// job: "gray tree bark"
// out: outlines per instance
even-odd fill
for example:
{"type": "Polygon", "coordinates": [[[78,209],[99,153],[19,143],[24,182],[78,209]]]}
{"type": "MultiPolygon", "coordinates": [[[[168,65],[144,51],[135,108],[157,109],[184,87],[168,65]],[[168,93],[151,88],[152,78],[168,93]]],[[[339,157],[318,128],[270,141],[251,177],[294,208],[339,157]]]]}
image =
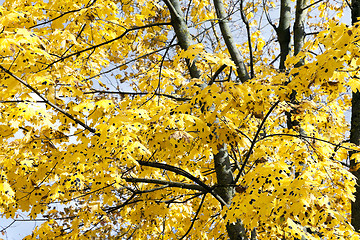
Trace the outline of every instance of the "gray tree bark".
{"type": "MultiPolygon", "coordinates": [[[[355,91],[357,92],[352,92],[352,108],[351,123],[350,138],[350,142],[360,146],[360,91],[355,91]]],[[[360,170],[352,172],[358,180],[356,187],[355,198],[355,202],[352,202],[351,209],[351,223],[357,232],[360,230],[360,188],[359,184],[360,174],[360,170]]],[[[355,24],[360,16],[360,0],[352,0],[351,4],[352,8],[351,15],[352,13],[352,24],[355,24]]],[[[355,167],[355,162],[351,160],[350,165],[351,167],[355,167]]],[[[351,159],[351,152],[350,157],[351,159]]]]}
{"type": "MultiPolygon", "coordinates": [[[[171,19],[176,36],[178,40],[178,43],[183,50],[187,50],[193,43],[193,42],[183,15],[180,4],[178,0],[164,0],[165,3],[169,9],[171,14],[171,19]]],[[[189,60],[187,59],[186,59],[191,78],[200,78],[201,75],[199,70],[198,70],[196,66],[195,61],[191,64],[189,60]]]]}
{"type": "MultiPolygon", "coordinates": [[[[219,186],[217,190],[218,194],[222,197],[227,204],[229,206],[234,195],[234,178],[230,163],[230,159],[227,150],[226,144],[224,144],[218,149],[219,151],[214,157],[214,161],[217,179],[217,183],[219,186]]],[[[237,73],[240,80],[243,83],[249,79],[249,75],[240,52],[236,45],[234,40],[230,29],[228,23],[227,15],[225,9],[224,4],[222,0],[214,0],[214,5],[219,22],[220,29],[224,40],[231,57],[237,68],[237,73]]],[[[243,240],[247,239],[246,230],[243,225],[239,218],[236,223],[227,223],[226,227],[230,240],[243,240]]]]}
{"type": "MultiPolygon", "coordinates": [[[[218,149],[219,153],[214,154],[214,162],[217,179],[217,184],[218,186],[216,190],[217,194],[223,199],[226,205],[230,206],[234,193],[234,188],[233,184],[234,178],[229,157],[225,143],[218,149]]],[[[220,19],[219,23],[222,35],[231,57],[237,67],[238,76],[241,82],[244,82],[249,79],[249,76],[239,50],[237,49],[227,22],[224,6],[222,1],[218,0],[214,0],[216,11],[219,19],[220,19]]],[[[193,43],[178,0],[164,0],[171,13],[171,17],[174,30],[181,48],[185,50],[193,43]]],[[[230,240],[243,240],[247,239],[246,235],[246,231],[240,220],[235,223],[228,223],[226,227],[230,240]]],[[[191,66],[188,62],[188,66],[191,77],[198,78],[201,76],[200,71],[196,68],[195,61],[191,66]]]]}
{"type": "MultiPolygon", "coordinates": [[[[225,143],[218,149],[218,153],[214,155],[214,162],[217,179],[217,185],[219,186],[216,190],[217,194],[223,199],[226,205],[230,206],[234,193],[233,180],[233,173],[231,167],[230,160],[225,143]]],[[[193,43],[178,0],[164,0],[165,3],[170,11],[172,24],[179,44],[182,49],[187,50],[193,43]]],[[[236,46],[230,33],[229,27],[227,26],[226,22],[222,21],[222,33],[226,35],[224,38],[228,48],[232,48],[229,51],[233,60],[236,64],[239,77],[241,81],[246,81],[249,77],[239,51],[235,48],[236,46]]],[[[246,240],[246,231],[240,220],[237,222],[232,224],[228,223],[226,227],[230,240],[246,240]]],[[[192,78],[200,78],[201,75],[195,64],[195,60],[191,66],[188,61],[188,68],[192,78]]],[[[224,9],[220,10],[221,14],[225,15],[224,9]]]]}
{"type": "Polygon", "coordinates": [[[279,68],[281,71],[285,71],[285,61],[290,51],[290,42],[291,38],[290,33],[291,11],[291,0],[281,0],[280,13],[280,18],[279,25],[276,30],[280,47],[280,63],[279,68]]]}
{"type": "Polygon", "coordinates": [[[231,31],[228,25],[228,19],[223,2],[222,0],[214,0],[214,4],[217,16],[219,20],[219,24],[222,35],[232,60],[235,64],[237,68],[237,70],[238,76],[241,82],[244,82],[249,79],[249,75],[240,52],[236,46],[234,39],[233,39],[231,31]]]}
{"type": "MultiPolygon", "coordinates": [[[[301,50],[303,48],[305,36],[304,24],[306,15],[305,7],[307,1],[305,0],[297,0],[296,3],[295,17],[294,28],[294,55],[297,55],[301,50]]],[[[304,60],[302,58],[296,65],[296,67],[302,66],[304,64],[304,60]]]]}

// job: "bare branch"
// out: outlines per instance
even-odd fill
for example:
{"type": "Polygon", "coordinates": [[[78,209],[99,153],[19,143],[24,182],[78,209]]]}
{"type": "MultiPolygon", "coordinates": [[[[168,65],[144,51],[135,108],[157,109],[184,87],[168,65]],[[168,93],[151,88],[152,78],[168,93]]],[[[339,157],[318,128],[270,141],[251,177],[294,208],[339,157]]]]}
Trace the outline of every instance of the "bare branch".
{"type": "Polygon", "coordinates": [[[140,56],[136,58],[129,60],[122,64],[116,66],[104,72],[102,72],[98,74],[88,78],[83,81],[87,81],[105,74],[109,73],[130,63],[138,60],[142,58],[147,57],[151,55],[167,49],[179,45],[177,44],[173,44],[165,47],[151,52],[140,56]]]}
{"type": "MultiPolygon", "coordinates": [[[[164,1],[168,8],[171,14],[171,20],[176,36],[178,40],[178,43],[183,50],[187,50],[193,43],[192,44],[192,39],[189,32],[188,27],[182,13],[179,1],[177,0],[164,0],[164,1]]],[[[190,73],[191,78],[200,78],[201,74],[195,63],[197,61],[193,61],[193,63],[190,63],[189,59],[185,59],[190,73]]]]}
{"type": "Polygon", "coordinates": [[[219,22],[220,29],[226,45],[231,57],[231,58],[234,62],[237,68],[237,70],[238,76],[241,82],[244,82],[249,79],[249,76],[244,63],[241,55],[236,45],[229,27],[224,5],[222,1],[223,0],[214,0],[214,4],[216,11],[217,17],[220,19],[219,22]]]}
{"type": "Polygon", "coordinates": [[[249,23],[245,15],[243,7],[243,0],[241,0],[240,5],[240,13],[242,20],[246,27],[247,33],[248,43],[250,58],[250,77],[253,78],[255,77],[253,63],[253,54],[252,47],[251,36],[249,23]]]}
{"type": "Polygon", "coordinates": [[[270,137],[283,136],[288,136],[293,137],[306,139],[310,139],[322,142],[345,149],[350,151],[359,152],[360,152],[359,150],[358,150],[343,146],[342,147],[340,142],[340,144],[333,143],[329,141],[322,139],[314,137],[308,136],[301,134],[298,135],[294,134],[281,133],[277,134],[271,134],[267,135],[264,137],[256,141],[257,142],[258,142],[270,137]]]}
{"type": "Polygon", "coordinates": [[[211,78],[211,79],[208,84],[210,87],[215,81],[215,80],[218,76],[218,75],[228,66],[224,64],[218,69],[217,70],[211,78]]]}
{"type": "Polygon", "coordinates": [[[141,183],[150,183],[155,184],[166,185],[170,187],[174,187],[192,190],[206,191],[206,189],[196,184],[192,184],[179,182],[175,182],[163,180],[155,179],[137,178],[123,178],[126,182],[141,183]]]}
{"type": "Polygon", "coordinates": [[[182,169],[177,167],[162,163],[146,161],[141,160],[137,160],[138,163],[142,166],[147,166],[162,169],[170,171],[183,176],[193,181],[205,189],[206,189],[206,191],[212,194],[222,205],[226,205],[226,202],[217,194],[213,191],[213,189],[204,183],[198,178],[189,173],[182,169]]]}
{"type": "Polygon", "coordinates": [[[277,30],[277,29],[276,25],[272,22],[268,12],[266,8],[266,0],[263,0],[263,9],[265,13],[266,18],[268,22],[273,28],[276,32],[277,30]]]}
{"type": "Polygon", "coordinates": [[[304,7],[303,6],[301,10],[303,11],[321,2],[325,0],[319,0],[307,6],[304,7]]]}

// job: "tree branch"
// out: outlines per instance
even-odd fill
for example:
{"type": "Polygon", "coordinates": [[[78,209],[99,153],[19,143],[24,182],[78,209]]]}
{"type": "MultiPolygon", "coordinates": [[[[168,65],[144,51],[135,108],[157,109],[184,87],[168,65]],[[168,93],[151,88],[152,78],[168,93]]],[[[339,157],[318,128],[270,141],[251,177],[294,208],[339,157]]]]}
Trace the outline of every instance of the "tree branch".
{"type": "Polygon", "coordinates": [[[128,95],[144,95],[153,94],[157,96],[161,96],[169,98],[174,100],[181,101],[188,101],[192,99],[190,98],[186,98],[178,97],[167,94],[156,93],[140,92],[132,92],[116,91],[94,90],[90,92],[84,92],[84,94],[94,94],[98,93],[103,94],[111,94],[128,95]]]}
{"type": "MultiPolygon", "coordinates": [[[[178,40],[178,43],[183,50],[187,50],[193,43],[185,20],[182,13],[179,1],[177,0],[164,0],[164,1],[168,8],[170,12],[171,16],[171,22],[178,40]]],[[[201,74],[195,63],[197,61],[196,60],[191,63],[190,63],[189,59],[185,59],[190,73],[191,78],[200,78],[201,74]]]]}
{"type": "Polygon", "coordinates": [[[35,88],[28,84],[24,81],[5,68],[1,65],[0,64],[0,69],[9,75],[14,78],[22,84],[28,88],[44,101],[45,103],[61,113],[72,120],[76,123],[80,125],[92,133],[95,133],[96,131],[96,130],[90,127],[83,122],[77,119],[73,116],[57,106],[52,103],[44,97],[42,96],[40,92],[35,89],[35,88]]]}
{"type": "MultiPolygon", "coordinates": [[[[305,35],[304,25],[306,13],[304,6],[305,6],[307,0],[296,0],[296,5],[295,20],[293,29],[294,33],[294,55],[297,55],[301,50],[303,48],[305,35]]],[[[296,65],[296,67],[302,66],[304,64],[304,60],[302,58],[296,65]]]]}
{"type": "Polygon", "coordinates": [[[58,16],[54,18],[44,22],[37,24],[33,26],[29,27],[29,29],[35,28],[46,24],[54,21],[68,14],[78,12],[91,6],[97,1],[95,0],[93,2],[84,8],[72,10],[66,12],[61,14],[58,16]]]}
{"type": "Polygon", "coordinates": [[[273,28],[276,32],[277,28],[276,25],[272,22],[268,12],[266,8],[267,7],[266,4],[266,0],[263,0],[263,9],[265,13],[266,18],[268,22],[273,28]]]}
{"type": "Polygon", "coordinates": [[[319,0],[309,5],[304,7],[304,5],[301,10],[303,10],[303,11],[321,2],[325,0],[319,0]]]}
{"type": "Polygon", "coordinates": [[[183,176],[193,181],[205,189],[206,189],[206,191],[212,194],[222,205],[226,205],[226,203],[218,194],[213,191],[213,189],[204,183],[198,178],[180,168],[166,164],[162,163],[146,161],[141,160],[137,160],[138,163],[142,166],[147,166],[151,167],[156,168],[167,170],[183,176]]]}
{"type": "Polygon", "coordinates": [[[218,69],[217,70],[211,78],[211,79],[208,84],[210,86],[214,83],[219,74],[228,66],[224,64],[218,69]]]}
{"type": "Polygon", "coordinates": [[[192,184],[179,182],[175,182],[163,180],[156,179],[138,178],[123,178],[126,182],[139,183],[149,183],[153,184],[166,185],[170,187],[174,187],[192,190],[205,191],[206,191],[206,189],[196,184],[192,184]]]}
{"type": "Polygon", "coordinates": [[[255,77],[253,65],[253,55],[252,46],[250,28],[249,23],[245,15],[243,8],[243,0],[241,0],[240,5],[240,13],[242,20],[246,27],[247,33],[248,43],[250,58],[250,77],[253,78],[255,77]]]}
{"type": "Polygon", "coordinates": [[[187,231],[179,240],[181,240],[185,238],[190,232],[193,227],[194,224],[200,211],[205,199],[206,195],[205,193],[202,198],[198,208],[193,219],[192,218],[191,224],[187,231]]]}
{"type": "Polygon", "coordinates": [[[98,74],[88,78],[83,81],[87,81],[105,74],[109,73],[130,63],[138,60],[142,58],[147,57],[151,55],[167,49],[179,45],[177,44],[173,44],[171,45],[170,45],[160,49],[154,51],[140,56],[136,58],[129,60],[126,62],[122,64],[116,66],[104,72],[102,72],[98,74]]]}
{"type": "Polygon", "coordinates": [[[90,47],[73,53],[66,56],[62,57],[55,61],[49,64],[45,69],[47,69],[51,67],[53,65],[68,58],[72,57],[91,50],[95,50],[95,49],[105,45],[109,44],[122,38],[128,33],[133,31],[147,28],[151,27],[167,25],[171,25],[171,23],[153,23],[151,24],[150,24],[142,26],[135,26],[129,29],[127,29],[119,36],[108,41],[106,41],[96,45],[90,47]]]}
{"type": "Polygon", "coordinates": [[[244,169],[251,155],[253,149],[257,141],[256,140],[258,137],[265,123],[265,122],[270,115],[272,111],[273,111],[280,101],[278,100],[279,101],[275,102],[269,110],[259,126],[257,131],[254,137],[251,145],[247,153],[241,168],[235,179],[234,183],[235,185],[238,181],[240,177],[240,176],[244,169]]]}
{"type": "Polygon", "coordinates": [[[291,10],[291,0],[281,0],[280,15],[280,19],[278,28],[276,30],[277,35],[280,46],[280,63],[279,68],[281,71],[285,71],[285,61],[290,51],[290,43],[291,37],[290,32],[291,10]]]}
{"type": "Polygon", "coordinates": [[[224,40],[231,57],[237,67],[237,70],[238,76],[241,82],[244,82],[249,79],[249,76],[244,63],[241,55],[238,49],[232,36],[231,31],[229,27],[224,5],[222,1],[223,0],[214,0],[214,4],[216,11],[217,17],[220,19],[219,22],[220,29],[224,40]]]}
{"type": "Polygon", "coordinates": [[[326,143],[337,147],[345,149],[349,151],[358,152],[360,152],[359,150],[358,150],[343,146],[341,146],[341,144],[332,143],[332,142],[322,139],[314,137],[308,136],[301,134],[295,135],[297,134],[278,133],[280,134],[271,134],[267,135],[264,137],[256,141],[257,142],[258,142],[270,137],[283,136],[295,137],[297,138],[310,139],[326,143]]]}

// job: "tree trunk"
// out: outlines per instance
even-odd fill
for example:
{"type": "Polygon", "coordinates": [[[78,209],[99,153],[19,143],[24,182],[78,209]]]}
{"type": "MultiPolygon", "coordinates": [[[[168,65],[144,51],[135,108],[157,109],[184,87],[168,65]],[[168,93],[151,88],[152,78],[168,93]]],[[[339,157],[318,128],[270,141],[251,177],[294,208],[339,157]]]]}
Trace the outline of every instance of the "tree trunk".
{"type": "Polygon", "coordinates": [[[290,39],[291,41],[290,32],[291,10],[291,0],[281,0],[280,15],[280,20],[278,28],[276,30],[280,47],[280,63],[279,68],[281,71],[285,71],[285,61],[290,51],[290,39]]]}
{"type": "MultiPolygon", "coordinates": [[[[305,34],[304,25],[306,14],[305,8],[307,0],[297,0],[296,3],[295,21],[294,24],[294,55],[297,55],[301,50],[304,44],[305,34]]],[[[302,59],[297,63],[296,67],[300,67],[304,64],[304,60],[302,59]]]]}
{"type": "MultiPolygon", "coordinates": [[[[214,155],[214,162],[217,178],[217,184],[220,186],[215,190],[229,207],[234,194],[234,187],[232,186],[234,179],[229,156],[227,151],[226,144],[224,144],[218,149],[218,153],[214,155]]],[[[179,44],[182,49],[186,50],[189,46],[193,44],[190,34],[181,10],[180,4],[178,0],[164,0],[165,3],[170,11],[172,24],[179,44]]],[[[239,51],[237,50],[226,21],[226,20],[220,22],[222,33],[228,48],[231,56],[237,67],[238,75],[241,81],[246,81],[249,77],[239,51]]],[[[247,239],[246,235],[246,231],[240,220],[235,223],[228,223],[226,227],[230,240],[243,240],[247,239]]],[[[191,66],[188,61],[188,68],[192,78],[200,78],[201,75],[195,64],[195,60],[191,66]]],[[[222,2],[217,1],[218,7],[220,6],[220,14],[219,18],[225,17],[225,13],[222,2]]]]}
{"type": "MultiPolygon", "coordinates": [[[[235,64],[237,68],[237,73],[240,80],[243,83],[249,79],[249,75],[240,52],[237,47],[231,33],[228,23],[227,16],[224,5],[222,0],[214,0],[214,5],[219,22],[220,29],[224,40],[231,57],[235,64]]],[[[226,144],[224,144],[218,149],[219,151],[214,157],[214,161],[217,178],[217,184],[220,186],[217,191],[220,196],[224,199],[229,207],[232,199],[234,195],[234,186],[233,188],[234,179],[230,164],[230,159],[227,150],[226,144]]],[[[236,223],[227,223],[226,227],[230,240],[243,240],[247,239],[246,230],[243,225],[239,218],[236,223]]]]}
{"type": "MultiPolygon", "coordinates": [[[[352,112],[351,123],[350,138],[350,142],[360,146],[360,91],[355,91],[357,92],[352,92],[352,112]]],[[[352,202],[351,209],[351,223],[357,232],[360,228],[360,188],[359,184],[360,174],[360,170],[352,172],[358,180],[356,187],[355,198],[355,202],[352,202]]],[[[355,24],[360,16],[360,0],[353,0],[351,6],[352,4],[352,24],[355,24]]],[[[355,167],[355,162],[351,160],[350,163],[351,168],[355,167]]],[[[351,159],[351,152],[350,157],[351,159]]]]}

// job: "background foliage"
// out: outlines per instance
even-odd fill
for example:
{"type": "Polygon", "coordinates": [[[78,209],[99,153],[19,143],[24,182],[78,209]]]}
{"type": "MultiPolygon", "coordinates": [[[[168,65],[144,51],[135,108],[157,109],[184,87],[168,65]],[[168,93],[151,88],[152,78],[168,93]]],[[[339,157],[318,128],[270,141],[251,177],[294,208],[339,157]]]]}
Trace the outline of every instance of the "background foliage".
{"type": "Polygon", "coordinates": [[[88,0],[38,1],[5,1],[0,8],[0,215],[15,221],[33,220],[44,221],[25,239],[49,238],[186,239],[359,239],[351,221],[351,201],[355,201],[356,179],[352,172],[358,170],[359,147],[349,141],[350,124],[344,118],[351,105],[351,91],[357,92],[360,86],[358,73],[360,29],[357,24],[350,26],[341,22],[342,15],[349,12],[349,3],[345,1],[229,1],[179,0],[147,1],[88,0]]]}

